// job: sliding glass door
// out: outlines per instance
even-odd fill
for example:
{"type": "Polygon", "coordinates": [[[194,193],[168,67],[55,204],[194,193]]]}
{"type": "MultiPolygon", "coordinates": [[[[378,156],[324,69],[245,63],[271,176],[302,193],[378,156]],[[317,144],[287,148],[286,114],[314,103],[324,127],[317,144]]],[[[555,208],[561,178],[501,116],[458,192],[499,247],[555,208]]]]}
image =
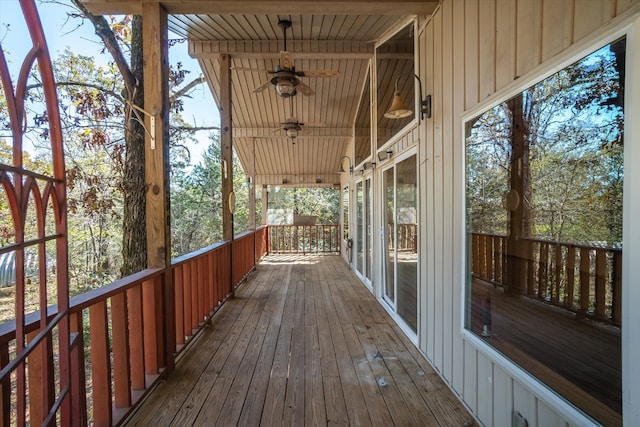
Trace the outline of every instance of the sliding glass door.
{"type": "Polygon", "coordinates": [[[382,176],[384,196],[384,263],[384,298],[413,331],[417,331],[417,266],[418,258],[417,249],[418,245],[417,236],[418,225],[417,206],[417,173],[416,156],[413,155],[385,170],[382,176]]]}

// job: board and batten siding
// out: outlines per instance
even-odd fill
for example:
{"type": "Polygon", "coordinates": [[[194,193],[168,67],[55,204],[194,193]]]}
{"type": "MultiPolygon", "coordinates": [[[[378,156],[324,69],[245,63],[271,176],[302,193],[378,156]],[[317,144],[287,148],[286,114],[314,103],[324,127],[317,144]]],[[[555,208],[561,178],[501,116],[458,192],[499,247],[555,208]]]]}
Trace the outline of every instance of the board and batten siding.
{"type": "MultiPolygon", "coordinates": [[[[526,418],[530,426],[588,425],[590,421],[549,393],[540,392],[541,387],[534,387],[507,362],[462,333],[463,279],[465,249],[463,245],[463,197],[459,193],[464,190],[463,149],[461,116],[519,78],[533,72],[547,61],[616,20],[640,11],[640,0],[444,0],[437,11],[425,22],[420,22],[419,41],[419,71],[425,94],[432,94],[433,116],[409,134],[419,141],[420,211],[420,308],[420,348],[445,380],[483,424],[489,426],[510,426],[513,411],[517,410],[526,418]]],[[[625,421],[639,422],[638,414],[625,414],[625,421]]],[[[631,394],[637,396],[636,384],[631,394]]],[[[625,388],[625,401],[630,398],[625,388]]]]}

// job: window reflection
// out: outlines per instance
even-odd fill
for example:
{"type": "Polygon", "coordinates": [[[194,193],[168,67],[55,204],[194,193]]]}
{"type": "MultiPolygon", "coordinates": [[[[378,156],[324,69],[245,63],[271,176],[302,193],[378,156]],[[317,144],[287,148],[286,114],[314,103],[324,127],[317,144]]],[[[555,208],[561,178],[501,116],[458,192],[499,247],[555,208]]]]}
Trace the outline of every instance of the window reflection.
{"type": "Polygon", "coordinates": [[[396,235],[397,271],[397,283],[398,301],[397,310],[399,314],[413,330],[417,332],[417,263],[418,259],[417,252],[417,203],[416,155],[411,157],[399,163],[396,167],[396,235]]]}
{"type": "Polygon", "coordinates": [[[398,90],[402,99],[413,110],[415,103],[415,80],[413,76],[415,72],[413,22],[400,31],[376,50],[377,66],[377,139],[377,148],[382,147],[390,138],[396,134],[415,118],[415,114],[406,118],[396,119],[385,118],[384,114],[388,109],[392,102],[396,80],[398,80],[398,90]],[[405,76],[398,79],[401,75],[405,76]]]}
{"type": "Polygon", "coordinates": [[[466,327],[588,414],[605,425],[621,425],[621,259],[622,255],[623,115],[625,40],[621,40],[601,49],[483,113],[466,124],[466,190],[468,241],[466,327]]]}

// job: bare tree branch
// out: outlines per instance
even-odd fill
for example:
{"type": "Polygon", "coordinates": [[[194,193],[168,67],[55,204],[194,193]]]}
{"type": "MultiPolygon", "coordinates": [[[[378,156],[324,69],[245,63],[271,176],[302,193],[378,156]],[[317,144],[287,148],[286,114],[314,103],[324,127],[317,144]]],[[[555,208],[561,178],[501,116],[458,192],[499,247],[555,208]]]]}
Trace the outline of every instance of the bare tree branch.
{"type": "Polygon", "coordinates": [[[202,76],[200,76],[189,83],[180,89],[170,96],[169,101],[173,102],[180,97],[186,95],[190,90],[199,85],[205,82],[205,78],[202,76]]]}
{"type": "Polygon", "coordinates": [[[136,80],[132,72],[106,19],[102,16],[98,16],[94,15],[82,4],[80,0],[72,0],[73,4],[93,23],[97,34],[103,41],[106,48],[111,54],[124,79],[125,86],[131,95],[135,92],[137,84],[136,80]]]}

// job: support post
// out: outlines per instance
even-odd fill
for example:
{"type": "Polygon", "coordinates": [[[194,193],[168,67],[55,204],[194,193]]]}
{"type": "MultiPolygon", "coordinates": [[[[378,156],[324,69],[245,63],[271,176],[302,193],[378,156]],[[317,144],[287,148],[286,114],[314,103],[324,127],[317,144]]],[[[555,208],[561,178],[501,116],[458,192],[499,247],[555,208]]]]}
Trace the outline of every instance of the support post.
{"type": "Polygon", "coordinates": [[[251,150],[247,174],[251,180],[250,184],[248,188],[249,194],[249,205],[248,224],[248,228],[252,230],[256,230],[256,211],[255,206],[256,202],[255,185],[255,138],[252,138],[251,150]]]}
{"type": "Polygon", "coordinates": [[[146,3],[142,4],[144,66],[144,97],[145,115],[145,126],[148,131],[145,136],[145,161],[147,244],[147,267],[152,268],[165,268],[162,304],[162,321],[165,338],[163,350],[167,373],[171,372],[174,366],[175,338],[175,325],[173,289],[171,267],[169,179],[169,139],[168,126],[169,122],[168,55],[168,35],[167,12],[160,3],[146,3]]]}
{"type": "Polygon", "coordinates": [[[219,61],[220,65],[220,99],[221,139],[222,177],[222,188],[223,210],[222,216],[223,222],[223,240],[230,241],[232,245],[231,252],[229,270],[230,268],[230,280],[229,289],[232,296],[234,285],[233,281],[234,273],[233,244],[234,230],[232,206],[233,200],[231,200],[233,191],[233,146],[232,139],[233,135],[232,131],[231,78],[231,57],[227,54],[222,54],[219,61]]]}
{"type": "Polygon", "coordinates": [[[263,185],[262,188],[262,225],[267,225],[268,223],[268,196],[267,185],[263,185]]]}

